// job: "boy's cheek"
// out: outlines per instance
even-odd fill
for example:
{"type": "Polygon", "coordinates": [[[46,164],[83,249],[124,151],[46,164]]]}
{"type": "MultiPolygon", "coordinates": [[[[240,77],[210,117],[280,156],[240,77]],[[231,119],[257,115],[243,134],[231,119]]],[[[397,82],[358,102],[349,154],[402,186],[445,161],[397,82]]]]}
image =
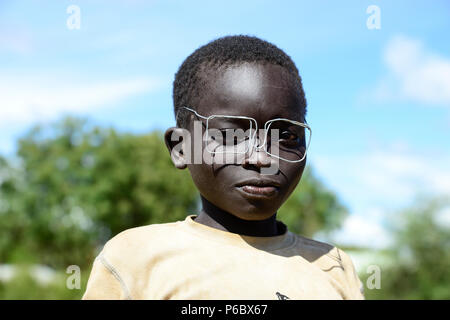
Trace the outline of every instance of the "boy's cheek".
{"type": "Polygon", "coordinates": [[[294,164],[296,165],[290,167],[285,171],[287,176],[289,180],[289,196],[291,192],[292,193],[299,183],[302,177],[305,167],[305,161],[304,161],[300,164],[294,164]]]}
{"type": "Polygon", "coordinates": [[[202,163],[204,164],[192,164],[188,165],[188,170],[189,170],[194,183],[197,187],[197,189],[201,192],[206,188],[213,189],[217,186],[217,182],[214,176],[212,166],[202,163]]]}

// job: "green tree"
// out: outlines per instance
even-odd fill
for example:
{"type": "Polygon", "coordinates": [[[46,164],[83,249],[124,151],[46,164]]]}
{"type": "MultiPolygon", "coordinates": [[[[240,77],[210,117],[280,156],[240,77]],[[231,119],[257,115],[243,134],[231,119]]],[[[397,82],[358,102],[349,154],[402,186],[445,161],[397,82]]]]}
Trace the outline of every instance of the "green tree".
{"type": "Polygon", "coordinates": [[[35,127],[19,141],[17,170],[2,160],[1,164],[3,172],[8,172],[0,187],[0,198],[3,204],[1,211],[0,229],[2,236],[0,243],[0,260],[12,262],[36,262],[59,268],[72,264],[83,266],[91,263],[98,248],[109,238],[125,229],[147,224],[174,221],[185,217],[186,213],[195,209],[197,201],[197,193],[187,171],[174,170],[160,132],[143,135],[119,134],[115,130],[92,127],[84,120],[68,118],[50,127],[35,127]]]}
{"type": "Polygon", "coordinates": [[[413,206],[402,211],[391,220],[389,227],[395,241],[389,251],[392,263],[387,266],[381,266],[381,290],[366,290],[366,298],[371,299],[450,299],[450,227],[441,215],[444,209],[450,207],[450,199],[443,197],[432,199],[420,198],[413,206]]]}

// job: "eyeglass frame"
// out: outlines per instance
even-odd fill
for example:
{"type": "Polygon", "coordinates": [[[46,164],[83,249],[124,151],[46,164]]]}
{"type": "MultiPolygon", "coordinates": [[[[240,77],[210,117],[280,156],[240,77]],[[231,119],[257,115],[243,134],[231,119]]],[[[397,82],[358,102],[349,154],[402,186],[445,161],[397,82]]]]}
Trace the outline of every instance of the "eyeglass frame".
{"type": "MultiPolygon", "coordinates": [[[[305,150],[303,157],[299,160],[291,160],[285,159],[271,153],[266,150],[268,148],[262,149],[269,155],[277,158],[280,160],[286,161],[292,163],[297,163],[303,161],[305,158],[311,141],[312,133],[312,129],[308,124],[293,120],[284,118],[277,118],[266,121],[264,125],[264,142],[259,146],[253,146],[253,144],[256,144],[256,137],[258,130],[258,124],[256,119],[250,117],[244,116],[217,115],[212,115],[207,117],[200,114],[195,110],[186,106],[179,107],[194,113],[198,117],[206,120],[206,140],[208,140],[208,122],[212,119],[218,117],[230,118],[235,119],[243,119],[250,120],[251,128],[252,130],[252,120],[255,124],[255,132],[252,138],[250,130],[250,140],[249,146],[247,151],[241,152],[234,152],[234,154],[247,154],[250,150],[255,148],[259,150],[266,146],[267,148],[267,140],[268,130],[271,124],[276,121],[286,121],[293,124],[298,125],[305,128],[309,130],[309,138],[305,150]]],[[[212,154],[223,154],[228,152],[226,151],[221,152],[215,151],[211,152],[208,148],[205,149],[212,154]]],[[[176,116],[176,121],[178,118],[178,114],[180,111],[179,109],[176,116]]]]}

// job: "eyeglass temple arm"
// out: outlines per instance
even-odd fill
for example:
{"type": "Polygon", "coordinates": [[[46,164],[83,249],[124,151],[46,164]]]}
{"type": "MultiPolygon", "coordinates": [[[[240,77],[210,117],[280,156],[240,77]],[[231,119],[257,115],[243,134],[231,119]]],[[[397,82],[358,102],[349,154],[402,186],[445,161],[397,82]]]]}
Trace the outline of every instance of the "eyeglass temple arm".
{"type": "Polygon", "coordinates": [[[194,110],[185,106],[181,106],[183,107],[179,107],[185,109],[192,112],[197,116],[204,119],[208,119],[208,117],[203,116],[199,114],[194,110]]]}

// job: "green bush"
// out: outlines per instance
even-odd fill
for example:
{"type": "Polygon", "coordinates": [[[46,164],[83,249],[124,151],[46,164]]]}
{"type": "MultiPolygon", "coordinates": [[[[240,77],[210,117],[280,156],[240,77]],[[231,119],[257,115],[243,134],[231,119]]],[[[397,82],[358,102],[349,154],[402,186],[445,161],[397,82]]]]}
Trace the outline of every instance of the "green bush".
{"type": "MultiPolygon", "coordinates": [[[[449,198],[420,199],[411,207],[395,215],[390,225],[391,232],[394,237],[395,241],[390,250],[390,259],[395,262],[385,266],[381,265],[381,289],[366,290],[366,299],[450,299],[450,227],[440,222],[438,215],[443,208],[450,206],[449,198]]],[[[370,275],[364,275],[361,280],[365,282],[370,275]]]]}
{"type": "Polygon", "coordinates": [[[80,289],[67,289],[66,282],[69,275],[62,271],[56,271],[55,278],[50,282],[46,284],[41,283],[31,276],[30,266],[22,266],[18,266],[18,272],[10,281],[4,282],[0,281],[0,300],[13,300],[17,299],[24,300],[80,300],[85,290],[88,278],[88,273],[81,273],[81,284],[80,289]]]}

